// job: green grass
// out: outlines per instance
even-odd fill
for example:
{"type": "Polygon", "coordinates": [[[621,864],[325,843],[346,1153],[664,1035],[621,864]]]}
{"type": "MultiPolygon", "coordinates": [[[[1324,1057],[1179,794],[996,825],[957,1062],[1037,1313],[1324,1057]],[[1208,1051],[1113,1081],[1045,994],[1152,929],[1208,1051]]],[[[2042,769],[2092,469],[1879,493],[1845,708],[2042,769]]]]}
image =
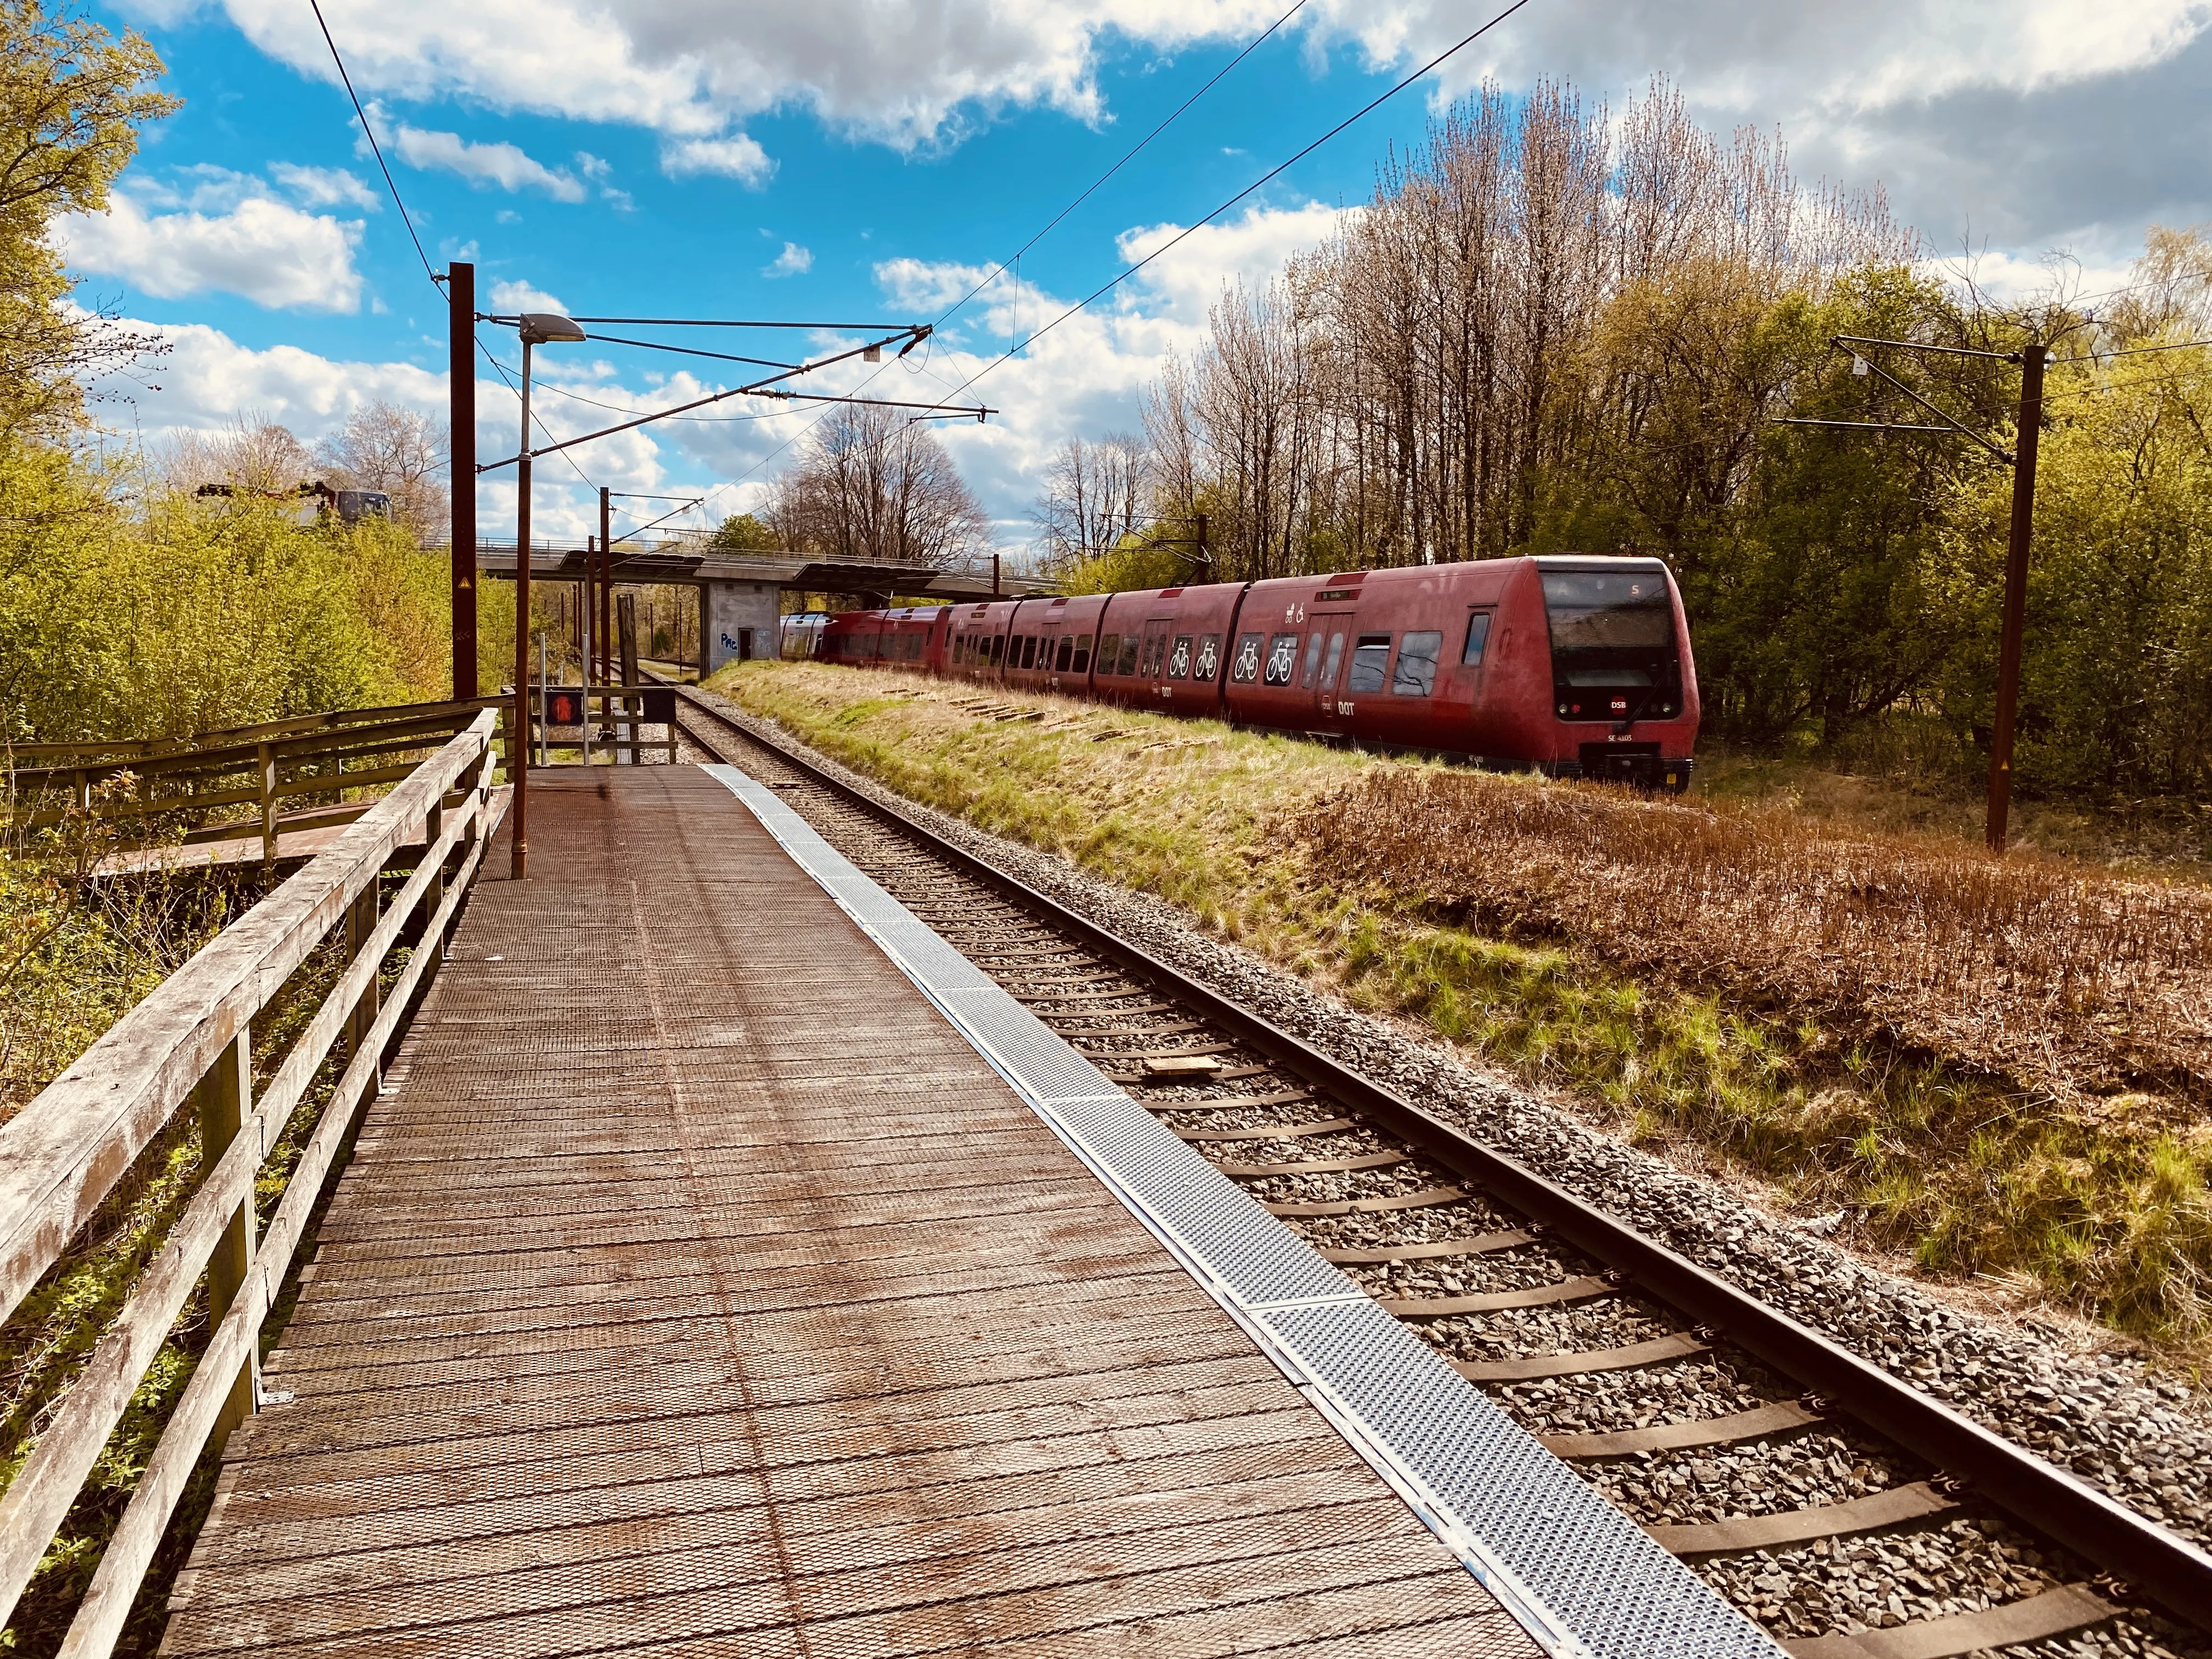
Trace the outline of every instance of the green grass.
{"type": "MultiPolygon", "coordinates": [[[[1759,1178],[1789,1207],[1850,1211],[1857,1238],[1907,1256],[1931,1276],[1989,1279],[2072,1307],[2192,1362],[2206,1343],[2212,1260],[2212,1128],[2146,1096],[2065,1106],[2019,1081],[1914,1044],[1859,1011],[1792,1006],[1784,987],[1748,998],[1630,971],[1583,939],[1498,937],[1457,924],[1424,893],[1336,886],[1295,832],[1301,817],[1376,768],[1421,767],[1217,726],[1000,692],[989,702],[1042,709],[1042,720],[1012,721],[961,707],[962,688],[814,665],[753,664],[719,675],[709,685],[908,797],[1182,907],[1201,929],[1238,942],[1366,1011],[1417,1021],[1476,1059],[1528,1081],[1565,1087],[1604,1127],[1641,1144],[1694,1146],[1714,1164],[1759,1178]]],[[[1533,781],[1498,780],[1498,787],[1559,788],[1533,781]]]]}

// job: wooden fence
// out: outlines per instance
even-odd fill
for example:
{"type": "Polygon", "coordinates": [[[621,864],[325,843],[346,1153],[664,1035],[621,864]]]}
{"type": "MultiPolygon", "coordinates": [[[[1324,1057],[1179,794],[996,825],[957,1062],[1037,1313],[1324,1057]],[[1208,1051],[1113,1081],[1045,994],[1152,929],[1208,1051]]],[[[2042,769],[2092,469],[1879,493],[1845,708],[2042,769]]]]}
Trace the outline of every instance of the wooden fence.
{"type": "Polygon", "coordinates": [[[342,1142],[380,1081],[381,1060],[415,993],[434,974],[461,899],[482,861],[493,823],[495,715],[481,710],[322,854],[215,939],[103,1036],[0,1132],[0,1318],[13,1311],[55,1264],[140,1156],[189,1108],[197,1111],[203,1143],[199,1187],[80,1372],[60,1396],[27,1459],[0,1501],[0,1619],[11,1613],[204,1273],[211,1334],[99,1565],[60,1652],[81,1659],[112,1651],[193,1467],[258,1403],[259,1334],[342,1142]],[[342,930],[348,965],[258,1096],[252,1087],[251,1024],[314,951],[342,930]],[[255,1180],[272,1146],[342,1042],[345,1062],[263,1237],[256,1238],[255,1180]],[[419,915],[421,937],[387,995],[380,992],[380,969],[419,915]],[[413,866],[387,907],[380,902],[386,871],[413,866]]]}
{"type": "Polygon", "coordinates": [[[6,751],[7,825],[33,831],[62,822],[72,812],[141,826],[155,842],[175,838],[158,826],[183,823],[186,842],[260,837],[264,865],[276,863],[279,832],[350,823],[369,810],[369,802],[347,794],[399,781],[413,773],[416,756],[470,726],[484,709],[510,710],[510,697],[368,708],[306,716],[203,734],[184,740],[21,744],[6,751]],[[109,786],[127,775],[132,786],[129,793],[115,793],[109,786]],[[253,814],[225,820],[215,815],[243,806],[253,814]]]}

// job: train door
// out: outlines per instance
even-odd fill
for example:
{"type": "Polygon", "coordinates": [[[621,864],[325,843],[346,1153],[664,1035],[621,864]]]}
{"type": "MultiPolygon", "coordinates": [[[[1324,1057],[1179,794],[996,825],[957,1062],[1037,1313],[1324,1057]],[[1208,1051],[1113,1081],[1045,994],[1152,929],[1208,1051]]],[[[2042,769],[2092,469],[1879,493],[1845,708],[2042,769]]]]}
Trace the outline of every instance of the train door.
{"type": "Polygon", "coordinates": [[[1334,732],[1348,727],[1351,703],[1343,689],[1346,664],[1353,645],[1353,615],[1350,610],[1324,611],[1317,609],[1308,612],[1310,632],[1300,670],[1299,689],[1311,698],[1313,730],[1334,732]]]}
{"type": "Polygon", "coordinates": [[[1173,625],[1171,619],[1147,621],[1143,635],[1139,671],[1141,679],[1146,683],[1146,696],[1157,707],[1163,700],[1161,682],[1166,672],[1166,660],[1173,625]]]}

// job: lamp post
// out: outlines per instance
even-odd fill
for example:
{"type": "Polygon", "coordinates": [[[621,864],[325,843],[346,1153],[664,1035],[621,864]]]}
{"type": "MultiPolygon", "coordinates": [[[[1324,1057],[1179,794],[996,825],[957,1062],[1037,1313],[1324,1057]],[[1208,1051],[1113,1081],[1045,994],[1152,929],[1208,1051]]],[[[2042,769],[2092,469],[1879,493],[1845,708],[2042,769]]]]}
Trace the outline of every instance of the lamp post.
{"type": "Polygon", "coordinates": [[[582,327],[565,315],[524,313],[517,320],[521,347],[521,433],[518,464],[514,709],[507,761],[512,793],[510,810],[513,823],[510,878],[526,879],[527,855],[527,775],[529,762],[529,618],[531,592],[532,448],[530,422],[530,390],[533,346],[544,343],[582,342],[587,337],[582,327]]]}

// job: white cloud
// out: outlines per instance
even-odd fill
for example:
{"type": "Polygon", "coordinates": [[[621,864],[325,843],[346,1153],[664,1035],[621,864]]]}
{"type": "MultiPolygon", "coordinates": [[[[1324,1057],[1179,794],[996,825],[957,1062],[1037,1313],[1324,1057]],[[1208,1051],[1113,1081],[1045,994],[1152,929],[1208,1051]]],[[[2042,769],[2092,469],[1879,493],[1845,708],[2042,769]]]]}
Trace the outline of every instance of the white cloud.
{"type": "Polygon", "coordinates": [[[310,208],[349,205],[371,212],[380,211],[383,201],[363,180],[347,170],[307,166],[279,161],[270,164],[270,177],[297,199],[310,208]]]}
{"type": "Polygon", "coordinates": [[[402,124],[395,130],[392,148],[410,165],[422,170],[447,170],[477,184],[495,184],[510,191],[537,188],[560,202],[583,202],[586,193],[585,185],[570,173],[549,168],[510,143],[474,143],[455,133],[422,130],[402,124]]]}
{"type": "Polygon", "coordinates": [[[106,214],[70,216],[58,222],[58,236],[69,264],[87,272],[121,277],[148,295],[173,299],[211,289],[238,294],[267,307],[350,313],[360,309],[363,281],[354,262],[362,222],[311,214],[265,196],[246,197],[225,213],[212,215],[195,210],[150,215],[135,197],[118,191],[106,214]]]}
{"type": "MultiPolygon", "coordinates": [[[[1091,0],[1075,6],[1048,0],[760,0],[736,13],[715,0],[481,0],[465,7],[439,0],[337,0],[325,9],[357,83],[411,100],[464,94],[497,106],[634,124],[675,136],[712,139],[748,117],[792,104],[810,108],[838,126],[906,147],[937,141],[958,126],[963,106],[1049,106],[1089,121],[1101,113],[1094,73],[1097,43],[1108,32],[1164,48],[1202,39],[1245,39],[1272,20],[1273,0],[1091,0]]],[[[335,82],[314,19],[284,0],[220,0],[228,15],[257,46],[308,75],[335,82]]]]}
{"type": "Polygon", "coordinates": [[[811,270],[814,257],[809,249],[793,242],[786,241],[779,256],[762,270],[763,276],[773,278],[802,274],[811,270]]]}
{"type": "MultiPolygon", "coordinates": [[[[469,94],[497,106],[634,123],[667,133],[708,137],[753,113],[799,103],[839,125],[907,146],[957,135],[962,108],[1042,104],[1091,120],[1102,112],[1094,72],[1101,38],[1114,35],[1156,49],[1248,39],[1273,18],[1273,0],[758,0],[737,18],[716,0],[338,0],[327,9],[359,82],[407,97],[469,94]]],[[[1455,63],[1450,71],[1463,86],[1490,72],[1516,86],[1541,73],[1566,73],[1614,91],[1659,68],[1678,76],[1700,103],[1768,112],[1779,103],[1835,110],[1869,109],[1972,85],[2023,89],[2138,67],[2172,56],[2212,23],[2205,0],[1871,0],[1854,7],[1778,5],[1770,0],[1643,0],[1601,8],[1592,0],[1558,0],[1523,13],[1455,63]]],[[[1314,36],[1353,39],[1376,66],[1418,63],[1465,33],[1468,14],[1459,0],[1327,0],[1299,21],[1314,36]]],[[[222,0],[225,10],[257,46],[309,74],[331,78],[326,51],[311,18],[287,0],[222,0]]]]}
{"type": "Polygon", "coordinates": [[[924,262],[907,256],[876,263],[872,274],[891,303],[907,312],[940,310],[960,300],[993,273],[993,264],[966,265],[953,262],[924,262]]]}
{"type": "Polygon", "coordinates": [[[519,313],[524,312],[549,312],[565,314],[567,307],[560,299],[522,280],[495,282],[490,289],[490,299],[496,310],[503,313],[519,313]]]}
{"type": "Polygon", "coordinates": [[[202,325],[169,326],[133,322],[131,328],[166,337],[172,350],[158,365],[158,391],[148,392],[128,381],[100,389],[123,395],[135,406],[138,429],[153,438],[179,430],[219,430],[248,409],[290,428],[310,442],[337,429],[355,409],[378,399],[443,414],[447,403],[446,372],[404,363],[340,362],[290,345],[257,350],[240,345],[219,331],[202,325]]]}
{"type": "Polygon", "coordinates": [[[726,137],[678,139],[663,147],[661,161],[662,170],[671,177],[712,174],[731,177],[753,187],[763,184],[775,170],[775,164],[756,141],[744,134],[726,137]]]}
{"type": "Polygon", "coordinates": [[[1346,221],[1361,210],[1310,203],[1296,209],[1247,208],[1242,216],[1201,227],[1176,242],[1184,228],[1172,223],[1130,229],[1117,238],[1117,250],[1126,264],[1152,259],[1133,281],[1141,285],[1149,314],[1170,316],[1186,325],[1201,324],[1225,287],[1239,281],[1255,289],[1279,273],[1290,255],[1311,247],[1335,234],[1346,221]]]}

